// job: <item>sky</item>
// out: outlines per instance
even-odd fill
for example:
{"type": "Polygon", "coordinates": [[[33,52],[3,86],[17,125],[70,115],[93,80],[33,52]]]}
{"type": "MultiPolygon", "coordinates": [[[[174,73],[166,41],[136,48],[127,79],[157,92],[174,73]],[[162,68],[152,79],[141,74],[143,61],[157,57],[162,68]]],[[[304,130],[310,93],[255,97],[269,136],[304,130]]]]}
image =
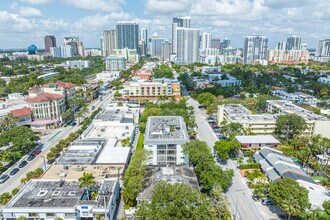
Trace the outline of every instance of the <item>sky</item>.
{"type": "Polygon", "coordinates": [[[79,36],[86,48],[100,48],[100,40],[103,30],[114,28],[117,21],[133,21],[138,22],[141,28],[147,28],[149,37],[156,31],[160,37],[171,39],[171,21],[173,16],[190,16],[192,28],[198,28],[203,32],[210,32],[214,38],[230,38],[234,47],[242,48],[244,36],[255,34],[268,35],[270,47],[275,47],[279,41],[286,41],[287,36],[296,35],[302,37],[302,42],[307,43],[307,48],[316,48],[319,39],[330,38],[330,0],[0,0],[0,49],[17,48],[26,48],[31,44],[35,44],[39,49],[44,48],[44,35],[55,35],[58,45],[62,45],[64,36],[79,36]]]}

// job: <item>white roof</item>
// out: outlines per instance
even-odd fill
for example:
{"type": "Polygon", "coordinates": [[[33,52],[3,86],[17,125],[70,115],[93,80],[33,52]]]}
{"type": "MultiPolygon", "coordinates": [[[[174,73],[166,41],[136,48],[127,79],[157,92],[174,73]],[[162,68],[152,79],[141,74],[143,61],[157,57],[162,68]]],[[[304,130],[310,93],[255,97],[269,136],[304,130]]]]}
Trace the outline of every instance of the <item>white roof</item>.
{"type": "Polygon", "coordinates": [[[251,135],[247,136],[236,136],[236,139],[241,143],[248,143],[255,144],[264,143],[268,143],[279,144],[280,142],[275,138],[271,135],[251,135]]]}
{"type": "Polygon", "coordinates": [[[117,143],[117,140],[115,139],[108,139],[106,144],[103,148],[103,149],[97,159],[96,164],[126,164],[127,162],[130,151],[130,147],[121,147],[121,145],[116,147],[117,143]]]}
{"type": "Polygon", "coordinates": [[[301,180],[297,180],[298,183],[302,186],[308,190],[308,194],[310,203],[312,204],[312,208],[322,208],[322,204],[325,200],[329,200],[330,198],[329,193],[325,188],[325,187],[315,184],[307,182],[301,180]]]}

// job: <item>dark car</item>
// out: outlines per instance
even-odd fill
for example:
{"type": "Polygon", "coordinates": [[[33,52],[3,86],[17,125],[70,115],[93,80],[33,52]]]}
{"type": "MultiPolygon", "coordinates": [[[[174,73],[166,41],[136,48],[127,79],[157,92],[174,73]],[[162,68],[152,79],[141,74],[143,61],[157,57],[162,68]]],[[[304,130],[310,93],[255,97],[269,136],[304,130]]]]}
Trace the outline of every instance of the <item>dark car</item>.
{"type": "Polygon", "coordinates": [[[1,184],[8,180],[9,178],[9,176],[7,175],[1,175],[0,178],[0,184],[1,184]]]}
{"type": "Polygon", "coordinates": [[[266,206],[270,205],[274,205],[274,202],[268,198],[264,198],[263,200],[262,198],[262,204],[266,206]]]}
{"type": "Polygon", "coordinates": [[[24,160],[24,161],[21,162],[18,167],[21,168],[25,167],[26,166],[28,162],[24,160]]]}
{"type": "Polygon", "coordinates": [[[93,106],[92,105],[91,110],[94,110],[95,108],[95,106],[93,106]]]}
{"type": "Polygon", "coordinates": [[[36,157],[38,155],[42,152],[41,149],[35,149],[33,152],[33,153],[36,157]]]}
{"type": "Polygon", "coordinates": [[[219,135],[218,138],[220,140],[227,140],[228,138],[224,135],[219,135]]]}
{"type": "Polygon", "coordinates": [[[32,161],[35,157],[35,155],[34,154],[30,154],[27,159],[27,161],[32,161]]]}
{"type": "Polygon", "coordinates": [[[10,173],[11,176],[16,174],[19,170],[19,168],[14,168],[10,173]]]}
{"type": "Polygon", "coordinates": [[[69,125],[74,126],[76,125],[76,121],[74,121],[69,125]]]}
{"type": "Polygon", "coordinates": [[[55,156],[55,160],[56,159],[60,157],[60,154],[56,154],[55,156]]]}
{"type": "Polygon", "coordinates": [[[50,159],[52,160],[48,160],[47,163],[48,164],[50,165],[54,163],[55,161],[55,159],[50,159]]]}

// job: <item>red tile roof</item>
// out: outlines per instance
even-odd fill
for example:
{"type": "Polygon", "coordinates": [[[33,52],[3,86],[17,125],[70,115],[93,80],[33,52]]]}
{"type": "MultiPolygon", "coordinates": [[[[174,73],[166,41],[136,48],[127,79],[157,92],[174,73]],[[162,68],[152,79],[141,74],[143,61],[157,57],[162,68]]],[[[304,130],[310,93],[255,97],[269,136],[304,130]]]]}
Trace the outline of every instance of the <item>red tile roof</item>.
{"type": "Polygon", "coordinates": [[[62,87],[67,89],[76,87],[76,85],[72,83],[62,82],[57,82],[53,83],[49,83],[44,85],[45,86],[50,86],[48,85],[52,86],[55,86],[62,87]]]}
{"type": "Polygon", "coordinates": [[[44,102],[58,100],[64,98],[64,96],[62,95],[50,93],[44,93],[40,95],[32,98],[26,99],[27,102],[35,103],[38,102],[44,102]]]}
{"type": "Polygon", "coordinates": [[[26,108],[12,110],[10,111],[15,117],[19,117],[24,116],[32,115],[32,112],[30,108],[28,108],[24,107],[26,108]]]}
{"type": "Polygon", "coordinates": [[[31,88],[27,91],[30,92],[34,92],[39,90],[43,88],[40,86],[35,86],[31,88]]]}

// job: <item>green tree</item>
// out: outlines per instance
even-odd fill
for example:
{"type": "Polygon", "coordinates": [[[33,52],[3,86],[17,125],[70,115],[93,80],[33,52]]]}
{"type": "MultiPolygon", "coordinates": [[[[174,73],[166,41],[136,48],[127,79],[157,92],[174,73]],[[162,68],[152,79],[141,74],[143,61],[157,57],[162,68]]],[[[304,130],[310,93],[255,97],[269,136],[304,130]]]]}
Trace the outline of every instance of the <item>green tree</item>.
{"type": "Polygon", "coordinates": [[[276,121],[276,125],[275,132],[279,137],[287,141],[302,133],[307,128],[305,120],[300,116],[296,114],[287,114],[283,115],[279,115],[276,121]]]}
{"type": "Polygon", "coordinates": [[[206,92],[207,93],[202,93],[198,95],[197,99],[200,104],[206,107],[207,107],[214,103],[215,99],[215,96],[213,94],[206,92]]]}
{"type": "Polygon", "coordinates": [[[241,145],[240,144],[237,140],[229,141],[225,140],[221,140],[216,142],[215,141],[214,149],[218,154],[221,160],[225,160],[229,159],[230,155],[232,156],[236,155],[236,153],[239,149],[241,145]]]}
{"type": "Polygon", "coordinates": [[[212,204],[208,197],[195,190],[184,184],[177,183],[171,184],[165,182],[161,182],[155,186],[150,202],[143,202],[138,205],[138,209],[134,215],[140,219],[202,219],[215,219],[215,214],[211,210],[212,204]]]}
{"type": "Polygon", "coordinates": [[[23,217],[25,216],[21,216],[16,219],[18,220],[27,220],[29,218],[23,217]]]}
{"type": "Polygon", "coordinates": [[[18,118],[13,115],[14,114],[9,113],[8,115],[4,117],[2,121],[1,122],[3,131],[4,130],[8,130],[16,126],[17,126],[17,124],[19,120],[18,118]]]}
{"type": "Polygon", "coordinates": [[[311,205],[308,198],[308,190],[301,186],[294,179],[285,178],[277,182],[271,184],[270,187],[269,197],[277,206],[281,207],[284,212],[288,215],[288,220],[292,217],[299,217],[305,214],[305,210],[309,209],[311,205]]]}
{"type": "Polygon", "coordinates": [[[210,193],[210,197],[213,204],[211,210],[215,215],[217,219],[230,220],[231,220],[231,214],[229,208],[230,204],[226,195],[224,194],[222,189],[221,186],[215,185],[211,191],[210,193]]]}
{"type": "Polygon", "coordinates": [[[216,104],[212,104],[210,105],[206,108],[206,112],[209,116],[213,115],[216,111],[217,109],[217,105],[216,104]]]}
{"type": "Polygon", "coordinates": [[[95,185],[96,183],[95,178],[92,173],[88,173],[84,172],[83,175],[83,176],[78,179],[79,183],[79,187],[81,188],[84,187],[86,191],[88,200],[90,199],[89,194],[89,188],[95,185]]]}
{"type": "Polygon", "coordinates": [[[235,123],[230,123],[221,127],[221,132],[225,135],[230,139],[234,139],[236,135],[241,135],[246,133],[242,124],[237,122],[233,122],[235,123]]]}
{"type": "Polygon", "coordinates": [[[122,140],[121,141],[122,146],[125,147],[129,145],[130,143],[130,137],[128,137],[122,140]]]}
{"type": "Polygon", "coordinates": [[[14,188],[11,193],[12,196],[15,196],[19,191],[19,189],[18,188],[14,188]]]}

